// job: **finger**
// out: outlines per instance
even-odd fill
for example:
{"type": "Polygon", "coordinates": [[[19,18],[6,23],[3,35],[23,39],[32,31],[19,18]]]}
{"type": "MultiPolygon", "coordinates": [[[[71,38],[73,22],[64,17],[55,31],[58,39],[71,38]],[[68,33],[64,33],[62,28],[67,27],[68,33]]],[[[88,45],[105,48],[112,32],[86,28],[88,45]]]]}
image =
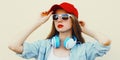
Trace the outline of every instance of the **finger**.
{"type": "Polygon", "coordinates": [[[44,11],[44,13],[49,13],[46,11],[44,11]]]}
{"type": "Polygon", "coordinates": [[[42,15],[46,12],[41,12],[40,16],[41,15],[42,15]]]}
{"type": "Polygon", "coordinates": [[[50,17],[52,15],[53,11],[52,11],[47,15],[50,17]]]}
{"type": "Polygon", "coordinates": [[[79,21],[79,23],[81,26],[85,26],[85,22],[83,21],[79,21]]]}
{"type": "Polygon", "coordinates": [[[47,14],[47,11],[45,11],[40,14],[47,14]]]}
{"type": "Polygon", "coordinates": [[[47,14],[46,10],[45,12],[44,10],[43,14],[47,14]]]}
{"type": "Polygon", "coordinates": [[[47,13],[49,12],[45,11],[41,13],[41,16],[47,16],[49,14],[47,13]]]}

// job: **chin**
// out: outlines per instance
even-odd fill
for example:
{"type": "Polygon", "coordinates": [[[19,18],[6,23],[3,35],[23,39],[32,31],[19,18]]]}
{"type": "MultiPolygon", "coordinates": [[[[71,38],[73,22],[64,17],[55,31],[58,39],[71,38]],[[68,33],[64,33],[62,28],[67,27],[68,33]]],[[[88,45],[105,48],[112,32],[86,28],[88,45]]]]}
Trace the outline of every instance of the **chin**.
{"type": "Polygon", "coordinates": [[[59,33],[65,32],[65,30],[60,30],[62,29],[56,31],[60,32],[59,33]]]}
{"type": "Polygon", "coordinates": [[[59,33],[64,33],[68,31],[69,30],[58,30],[59,33]]]}
{"type": "Polygon", "coordinates": [[[64,31],[59,30],[58,32],[61,33],[62,32],[66,32],[64,31]]]}
{"type": "Polygon", "coordinates": [[[70,29],[58,29],[56,30],[60,33],[63,33],[69,31],[73,31],[70,29]]]}

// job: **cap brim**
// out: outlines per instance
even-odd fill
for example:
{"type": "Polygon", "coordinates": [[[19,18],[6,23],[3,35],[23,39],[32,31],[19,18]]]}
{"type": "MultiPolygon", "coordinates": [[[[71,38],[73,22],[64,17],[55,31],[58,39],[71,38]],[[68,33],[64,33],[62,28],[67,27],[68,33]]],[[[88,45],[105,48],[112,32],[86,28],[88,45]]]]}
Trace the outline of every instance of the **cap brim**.
{"type": "Polygon", "coordinates": [[[49,12],[53,11],[53,15],[57,9],[64,9],[59,5],[56,4],[52,6],[48,12],[49,12]]]}

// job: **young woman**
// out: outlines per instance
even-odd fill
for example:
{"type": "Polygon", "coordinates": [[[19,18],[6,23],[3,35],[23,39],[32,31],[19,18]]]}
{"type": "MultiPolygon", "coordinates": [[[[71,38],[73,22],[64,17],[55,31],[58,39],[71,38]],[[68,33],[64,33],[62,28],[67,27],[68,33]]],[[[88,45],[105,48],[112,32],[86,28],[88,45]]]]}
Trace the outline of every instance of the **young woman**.
{"type": "Polygon", "coordinates": [[[41,19],[38,21],[25,31],[27,32],[17,38],[18,41],[10,45],[9,48],[15,52],[19,54],[24,58],[36,58],[36,60],[96,60],[94,59],[98,56],[101,56],[105,54],[110,48],[110,43],[111,43],[110,39],[109,39],[101,34],[97,32],[95,32],[87,28],[84,22],[82,21],[79,22],[78,19],[78,12],[76,8],[71,4],[66,2],[64,2],[59,5],[57,4],[53,5],[49,11],[43,12],[41,14],[41,19]],[[29,43],[25,42],[25,41],[30,34],[39,27],[47,21],[52,14],[52,16],[53,20],[52,29],[50,33],[47,38],[48,39],[43,40],[39,40],[32,43],[29,43]],[[95,39],[95,41],[91,42],[85,42],[85,41],[82,36],[81,33],[84,33],[91,37],[95,39]]]}

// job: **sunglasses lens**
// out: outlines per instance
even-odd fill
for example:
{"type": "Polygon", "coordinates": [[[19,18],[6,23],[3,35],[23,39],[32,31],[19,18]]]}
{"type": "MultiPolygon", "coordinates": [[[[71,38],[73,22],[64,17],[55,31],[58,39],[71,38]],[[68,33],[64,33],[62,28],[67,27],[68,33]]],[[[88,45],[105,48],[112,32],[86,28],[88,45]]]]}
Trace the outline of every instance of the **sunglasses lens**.
{"type": "Polygon", "coordinates": [[[63,14],[62,17],[63,20],[68,20],[69,17],[68,14],[63,14]]]}
{"type": "Polygon", "coordinates": [[[68,14],[64,14],[60,15],[54,14],[53,16],[53,20],[58,20],[59,16],[64,20],[68,20],[70,16],[68,14]]]}
{"type": "Polygon", "coordinates": [[[53,20],[57,20],[58,19],[58,15],[54,14],[53,16],[53,20]]]}

